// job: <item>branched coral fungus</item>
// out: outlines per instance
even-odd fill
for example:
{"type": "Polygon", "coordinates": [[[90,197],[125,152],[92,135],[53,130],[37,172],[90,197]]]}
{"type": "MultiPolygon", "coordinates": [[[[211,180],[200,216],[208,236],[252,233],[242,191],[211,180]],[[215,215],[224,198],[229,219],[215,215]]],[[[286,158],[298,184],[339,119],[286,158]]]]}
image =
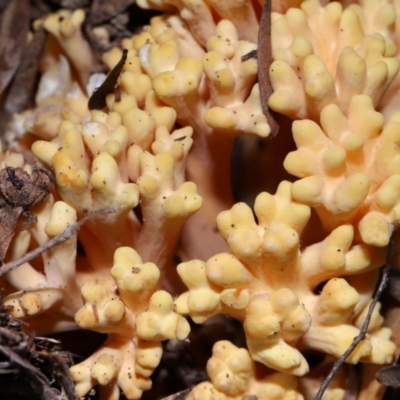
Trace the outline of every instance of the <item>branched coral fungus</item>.
{"type": "MultiPolygon", "coordinates": [[[[269,101],[271,108],[294,119],[301,119],[305,118],[318,119],[323,107],[335,103],[345,112],[353,95],[364,94],[369,96],[374,104],[378,103],[387,88],[399,70],[399,61],[394,56],[393,42],[386,43],[385,38],[390,33],[383,27],[384,36],[377,30],[367,31],[371,26],[363,27],[362,20],[358,14],[364,15],[367,11],[360,7],[355,11],[350,7],[344,10],[340,3],[334,2],[322,7],[318,0],[307,0],[302,3],[300,9],[291,8],[284,15],[272,14],[272,41],[274,61],[270,68],[270,76],[274,91],[269,101]],[[294,100],[290,92],[296,92],[297,96],[294,100]]],[[[387,13],[382,18],[390,19],[387,25],[391,25],[391,13],[387,13]]]]}
{"type": "Polygon", "coordinates": [[[288,154],[285,161],[285,168],[292,174],[301,178],[293,184],[292,194],[296,200],[312,205],[321,216],[321,220],[329,231],[344,221],[353,222],[358,229],[363,242],[377,246],[386,246],[389,242],[392,231],[398,224],[398,214],[397,210],[399,197],[398,179],[400,178],[398,166],[399,151],[398,142],[400,129],[397,112],[385,123],[382,115],[374,110],[370,96],[360,95],[351,98],[346,118],[335,104],[329,105],[323,108],[320,115],[320,126],[310,120],[296,121],[293,125],[293,135],[298,149],[288,154]]]}
{"type": "Polygon", "coordinates": [[[119,297],[101,285],[87,284],[82,287],[82,294],[85,305],[75,314],[75,320],[79,327],[109,334],[108,339],[98,351],[85,361],[71,368],[73,378],[77,384],[76,391],[79,396],[83,396],[97,383],[104,386],[103,390],[108,399],[119,399],[119,386],[128,398],[140,398],[142,391],[150,389],[151,383],[149,377],[160,361],[162,352],[160,341],[167,339],[185,339],[190,331],[188,322],[173,311],[173,303],[171,295],[164,291],[155,291],[160,275],[158,268],[152,263],[143,264],[138,254],[132,248],[122,247],[115,252],[113,266],[110,272],[117,284],[119,291],[119,297]]]}
{"type": "Polygon", "coordinates": [[[256,376],[257,371],[254,363],[246,350],[238,348],[228,341],[220,341],[215,344],[213,348],[213,355],[209,360],[207,364],[207,371],[212,382],[203,382],[194,387],[188,396],[188,400],[212,399],[216,398],[221,399],[242,399],[247,393],[251,393],[259,398],[266,399],[299,400],[303,397],[297,393],[297,383],[295,378],[291,376],[278,373],[268,375],[261,379],[256,376]]]}
{"type": "MultiPolygon", "coordinates": [[[[321,350],[338,357],[346,350],[358,330],[352,321],[368,303],[375,287],[376,275],[370,272],[369,284],[359,282],[358,274],[379,267],[382,263],[382,252],[363,244],[351,246],[354,236],[353,228],[349,225],[343,225],[334,230],[324,241],[300,250],[299,237],[309,217],[309,207],[291,201],[290,183],[282,182],[275,197],[263,192],[258,196],[254,208],[259,222],[257,225],[248,206],[240,203],[235,205],[232,210],[221,213],[218,219],[218,227],[234,254],[221,253],[211,258],[206,262],[192,261],[178,265],[178,273],[190,290],[175,301],[179,312],[191,315],[197,323],[218,313],[224,313],[243,321],[248,347],[253,359],[279,371],[302,375],[308,371],[307,363],[298,350],[303,347],[321,350]],[[339,275],[352,275],[351,282],[362,292],[364,299],[344,278],[334,278],[339,275]],[[320,293],[315,294],[315,289],[323,282],[327,282],[320,293]]],[[[395,349],[391,341],[377,339],[377,348],[373,347],[374,337],[371,333],[371,339],[367,339],[353,354],[348,361],[357,362],[361,359],[390,363],[395,349]]]]}
{"type": "Polygon", "coordinates": [[[151,24],[143,33],[133,38],[131,46],[138,51],[141,66],[152,79],[153,89],[158,98],[177,112],[177,122],[182,126],[192,126],[194,142],[193,148],[188,157],[187,179],[195,182],[206,203],[187,224],[184,231],[182,255],[188,258],[199,257],[204,258],[212,254],[223,246],[220,239],[213,229],[216,215],[231,204],[229,161],[234,138],[239,134],[249,133],[263,137],[269,136],[270,130],[265,117],[262,113],[256,81],[257,65],[254,58],[243,62],[240,57],[255,49],[255,44],[240,39],[234,22],[223,20],[216,24],[208,34],[204,47],[200,46],[203,42],[196,43],[196,34],[186,28],[182,20],[175,16],[167,16],[152,18],[151,24]],[[208,233],[204,237],[205,245],[198,249],[193,238],[200,227],[208,233]]]}
{"type": "MultiPolygon", "coordinates": [[[[265,94],[257,56],[267,49],[257,48],[259,22],[264,2],[237,0],[147,0],[110,2],[107,6],[98,0],[59,2],[70,9],[52,8],[43,0],[43,11],[33,14],[33,3],[29,7],[32,32],[45,30],[47,37],[37,69],[40,73],[33,102],[8,118],[1,153],[0,189],[2,198],[0,237],[1,261],[14,261],[33,249],[43,248],[41,256],[5,273],[0,272],[3,311],[28,323],[26,327],[46,335],[73,329],[91,330],[108,336],[99,348],[71,367],[76,396],[84,397],[96,390],[102,399],[138,399],[149,389],[154,398],[185,388],[191,389],[187,399],[224,399],[311,400],[331,364],[348,349],[366,321],[390,240],[399,223],[400,179],[400,121],[396,91],[399,85],[399,8],[396,2],[294,0],[266,2],[267,20],[272,61],[266,68],[273,91],[267,105],[276,113],[280,131],[274,139],[260,100],[265,94]],[[245,134],[256,137],[258,146],[247,166],[269,151],[271,140],[285,158],[268,170],[251,171],[258,193],[253,205],[235,201],[233,193],[246,198],[237,176],[230,176],[242,167],[235,142],[246,143],[245,134]],[[168,369],[169,352],[163,353],[163,340],[186,349],[198,334],[203,345],[213,340],[209,348],[195,349],[193,359],[187,354],[168,369]],[[209,338],[210,330],[196,327],[190,337],[191,326],[211,324],[224,314],[226,327],[244,326],[229,342],[226,337],[209,338]],[[49,249],[45,245],[78,221],[83,225],[79,233],[49,249]],[[188,367],[206,356],[209,382],[188,367]],[[141,22],[135,21],[142,9],[159,10],[141,22]],[[11,202],[7,186],[21,203],[11,202]],[[179,375],[180,384],[166,385],[179,375]],[[113,212],[98,212],[111,206],[113,212]]],[[[347,358],[347,371],[356,374],[352,364],[384,364],[393,362],[397,351],[379,302],[373,311],[367,333],[347,358]]],[[[343,400],[352,383],[343,372],[326,391],[326,399],[343,400]]],[[[0,79],[9,79],[10,69],[0,65],[0,79]]],[[[2,102],[13,102],[11,90],[3,94],[2,102]]],[[[2,22],[1,40],[11,24],[2,22]]],[[[380,400],[379,390],[373,390],[369,399],[380,400]]]]}

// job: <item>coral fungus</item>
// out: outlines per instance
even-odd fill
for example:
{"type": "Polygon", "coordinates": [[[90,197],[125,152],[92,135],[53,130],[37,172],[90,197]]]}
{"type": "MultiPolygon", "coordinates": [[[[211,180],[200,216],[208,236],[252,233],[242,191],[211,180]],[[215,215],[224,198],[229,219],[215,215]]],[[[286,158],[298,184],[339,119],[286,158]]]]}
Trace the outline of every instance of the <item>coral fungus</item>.
{"type": "MultiPolygon", "coordinates": [[[[172,390],[190,389],[186,399],[243,399],[290,400],[313,399],[328,368],[347,350],[370,316],[367,332],[346,360],[348,373],[339,374],[328,388],[325,399],[343,400],[351,385],[349,376],[358,373],[364,392],[352,394],[364,400],[365,387],[374,366],[355,371],[353,364],[386,364],[394,362],[397,350],[379,304],[368,314],[393,233],[400,225],[400,117],[396,90],[399,85],[399,6],[390,1],[330,2],[326,0],[261,1],[237,0],[146,0],[109,2],[106,7],[101,0],[48,2],[36,0],[44,7],[34,13],[36,1],[26,2],[31,25],[20,46],[31,46],[35,32],[46,32],[36,65],[28,67],[20,54],[5,54],[17,66],[0,65],[1,86],[17,85],[1,94],[4,105],[14,102],[19,83],[8,76],[30,68],[40,71],[33,100],[16,109],[5,107],[0,158],[1,223],[0,232],[0,261],[14,262],[33,249],[40,249],[79,220],[83,228],[35,258],[6,273],[0,267],[1,313],[26,321],[24,328],[45,335],[82,329],[107,335],[101,346],[69,369],[78,398],[98,390],[101,399],[138,399],[149,389],[154,398],[168,394],[167,380],[172,376],[162,342],[169,341],[166,347],[190,349],[189,341],[207,343],[209,348],[195,349],[196,372],[187,373],[190,356],[182,356],[174,367],[182,377],[172,390]],[[262,7],[266,26],[268,50],[257,44],[262,7]],[[241,174],[246,168],[258,195],[251,198],[241,174]],[[270,51],[271,63],[260,73],[262,51],[270,51]],[[209,331],[223,317],[226,331],[209,331]],[[279,125],[279,135],[270,123],[269,109],[279,125]],[[265,78],[273,94],[265,100],[265,78]],[[265,156],[270,167],[264,170],[253,166],[263,164],[265,156]],[[210,381],[204,381],[205,357],[209,357],[206,368],[210,381]],[[141,12],[146,21],[135,20],[141,12]],[[157,368],[154,385],[150,377],[157,368]]],[[[14,6],[4,6],[0,39],[12,40],[9,18],[19,19],[14,6]]],[[[368,399],[380,400],[383,388],[373,381],[368,399]]]]}

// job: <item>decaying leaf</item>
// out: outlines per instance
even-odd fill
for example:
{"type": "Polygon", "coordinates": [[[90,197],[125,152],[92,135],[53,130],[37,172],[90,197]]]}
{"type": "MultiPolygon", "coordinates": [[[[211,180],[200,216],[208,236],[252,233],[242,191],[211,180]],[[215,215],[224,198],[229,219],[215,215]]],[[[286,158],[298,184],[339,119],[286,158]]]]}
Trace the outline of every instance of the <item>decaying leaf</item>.
{"type": "Polygon", "coordinates": [[[400,302],[400,272],[394,269],[392,269],[390,273],[390,276],[388,286],[388,293],[395,299],[400,302]]]}
{"type": "Polygon", "coordinates": [[[63,8],[72,9],[83,8],[89,6],[91,0],[51,0],[58,5],[63,8]]]}
{"type": "Polygon", "coordinates": [[[90,11],[90,21],[92,25],[98,25],[108,21],[117,15],[125,11],[130,5],[134,3],[134,0],[116,0],[112,1],[106,0],[93,0],[90,11]]]}
{"type": "Polygon", "coordinates": [[[44,29],[41,27],[35,32],[33,37],[27,46],[18,69],[17,70],[14,78],[9,88],[4,106],[4,110],[10,115],[21,112],[26,109],[29,101],[35,88],[36,78],[40,56],[44,47],[46,36],[44,29]]]}
{"type": "Polygon", "coordinates": [[[34,169],[31,176],[27,172],[20,168],[7,167],[0,171],[0,190],[6,203],[13,207],[17,207],[21,206],[25,209],[32,207],[46,199],[50,192],[51,184],[55,181],[49,171],[41,168],[34,169]]]}
{"type": "Polygon", "coordinates": [[[0,0],[0,12],[3,12],[4,8],[5,9],[9,2],[9,0],[0,0]]]}
{"type": "Polygon", "coordinates": [[[10,208],[12,207],[2,207],[0,210],[0,265],[5,256],[15,232],[18,220],[23,211],[23,207],[10,208]]]}
{"type": "MultiPolygon", "coordinates": [[[[35,20],[39,19],[43,16],[52,12],[53,6],[51,3],[45,0],[29,0],[29,8],[30,20],[31,22],[35,20]]],[[[52,0],[53,3],[54,0],[52,0]]]]}
{"type": "MultiPolygon", "coordinates": [[[[156,11],[148,9],[143,9],[136,5],[134,0],[120,0],[114,1],[92,0],[87,13],[87,17],[84,23],[84,33],[89,43],[97,62],[97,66],[93,66],[92,71],[99,72],[104,72],[102,57],[104,53],[115,47],[121,47],[122,39],[131,37],[132,33],[146,25],[152,16],[157,15],[156,11]],[[105,41],[103,36],[99,36],[96,32],[97,27],[107,32],[108,37],[105,41]]],[[[67,2],[71,0],[63,0],[67,2]]]]}
{"type": "Polygon", "coordinates": [[[393,365],[395,366],[391,366],[383,368],[376,373],[376,380],[383,385],[397,388],[400,387],[400,365],[393,365]]]}
{"type": "MultiPolygon", "coordinates": [[[[30,394],[29,398],[39,398],[45,400],[59,400],[63,398],[74,400],[78,399],[74,392],[73,381],[68,367],[72,364],[72,358],[70,354],[60,350],[60,343],[56,340],[48,338],[37,337],[32,333],[28,335],[23,332],[21,328],[21,322],[12,318],[3,307],[0,307],[0,376],[3,376],[1,391],[2,396],[8,395],[7,390],[4,386],[4,381],[7,382],[5,377],[10,376],[9,381],[14,381],[16,375],[20,386],[30,388],[30,394]],[[67,397],[61,395],[65,393],[67,397]]],[[[15,394],[15,389],[11,391],[15,394]]]]}
{"type": "Polygon", "coordinates": [[[25,46],[29,24],[29,7],[28,0],[20,0],[18,1],[9,1],[7,6],[3,12],[0,28],[0,93],[2,93],[14,75],[19,65],[25,46]]]}
{"type": "Polygon", "coordinates": [[[2,263],[15,232],[19,217],[23,214],[29,219],[22,229],[24,229],[31,223],[36,221],[36,217],[30,213],[29,208],[34,206],[43,201],[49,196],[51,186],[54,182],[54,179],[48,170],[42,169],[34,169],[31,176],[20,168],[7,167],[0,171],[0,191],[2,195],[4,204],[0,209],[0,264],[2,263]]]}

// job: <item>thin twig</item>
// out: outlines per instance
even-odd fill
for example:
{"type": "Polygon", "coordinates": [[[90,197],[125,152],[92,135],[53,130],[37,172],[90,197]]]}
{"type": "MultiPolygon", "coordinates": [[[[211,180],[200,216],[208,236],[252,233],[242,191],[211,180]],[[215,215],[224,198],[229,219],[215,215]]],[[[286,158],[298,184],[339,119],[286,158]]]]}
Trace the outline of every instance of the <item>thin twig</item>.
{"type": "Polygon", "coordinates": [[[249,52],[242,56],[241,57],[241,61],[243,62],[248,60],[254,57],[257,57],[257,49],[256,49],[254,50],[253,50],[249,52]]]}
{"type": "Polygon", "coordinates": [[[68,225],[64,231],[59,235],[50,240],[44,245],[39,247],[19,258],[18,259],[5,264],[0,268],[0,277],[21,265],[32,260],[40,255],[46,251],[69,239],[76,234],[85,222],[89,219],[97,215],[113,213],[118,211],[122,206],[114,206],[111,207],[95,211],[92,212],[74,224],[68,225]]]}
{"type": "Polygon", "coordinates": [[[170,395],[162,399],[163,400],[185,400],[187,396],[190,392],[190,389],[186,389],[186,390],[181,391],[177,393],[170,395]]]}
{"type": "Polygon", "coordinates": [[[263,7],[260,22],[258,37],[258,47],[257,51],[258,67],[258,80],[259,84],[262,110],[266,118],[271,130],[271,137],[275,137],[279,130],[279,126],[276,120],[274,112],[268,107],[268,98],[272,95],[273,91],[269,76],[269,69],[272,62],[271,30],[271,0],[266,0],[263,7]]]}
{"type": "Polygon", "coordinates": [[[334,364],[331,371],[326,378],[320,387],[314,400],[321,400],[324,393],[326,389],[332,380],[338,372],[339,368],[346,360],[354,350],[359,343],[364,339],[367,332],[368,328],[374,309],[381,295],[387,284],[390,268],[390,262],[392,254],[393,246],[393,240],[389,244],[386,262],[382,269],[382,276],[378,287],[370,305],[368,311],[366,318],[364,322],[360,331],[359,335],[354,338],[352,343],[346,351],[334,364]]]}
{"type": "Polygon", "coordinates": [[[15,352],[8,346],[0,345],[0,352],[8,358],[12,364],[12,365],[24,368],[26,370],[32,373],[32,374],[40,385],[46,386],[50,386],[50,382],[46,376],[37,368],[34,366],[27,360],[15,352]]]}

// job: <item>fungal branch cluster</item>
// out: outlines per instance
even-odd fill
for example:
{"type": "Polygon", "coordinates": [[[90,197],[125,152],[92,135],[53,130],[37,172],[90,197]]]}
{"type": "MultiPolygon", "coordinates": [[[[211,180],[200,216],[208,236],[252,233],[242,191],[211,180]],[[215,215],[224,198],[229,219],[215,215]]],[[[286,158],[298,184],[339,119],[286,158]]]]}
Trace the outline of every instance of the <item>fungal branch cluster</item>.
{"type": "MultiPolygon", "coordinates": [[[[247,395],[262,399],[307,400],[315,397],[322,378],[317,369],[328,367],[348,349],[366,319],[393,231],[400,222],[400,114],[396,106],[400,80],[399,8],[389,0],[378,2],[363,0],[353,4],[315,0],[273,1],[267,28],[258,30],[263,2],[243,0],[137,0],[137,6],[160,11],[147,25],[101,55],[108,74],[92,73],[94,54],[82,32],[85,10],[61,10],[35,21],[34,30],[44,29],[48,34],[41,58],[41,75],[34,107],[13,115],[5,135],[10,150],[1,152],[0,188],[5,204],[0,212],[14,214],[7,245],[0,248],[4,262],[13,262],[35,248],[42,247],[80,220],[82,228],[33,260],[28,260],[0,277],[5,294],[3,302],[13,317],[27,320],[34,331],[48,333],[80,328],[108,334],[108,338],[94,354],[71,368],[77,396],[84,396],[97,386],[102,399],[118,399],[122,391],[128,399],[139,399],[145,390],[151,390],[151,375],[162,359],[164,340],[186,340],[190,333],[189,318],[200,325],[217,315],[227,315],[243,324],[247,349],[225,340],[216,342],[206,368],[211,381],[197,384],[188,395],[187,399],[242,399],[247,395]],[[253,204],[233,203],[230,161],[235,140],[246,144],[245,134],[272,140],[287,151],[282,164],[269,171],[256,171],[260,188],[273,176],[281,181],[274,194],[261,191],[253,204]],[[15,204],[8,193],[21,183],[22,191],[34,188],[24,204],[15,204]],[[306,356],[313,351],[323,356],[322,364],[311,368],[306,356]],[[18,217],[24,212],[32,216],[27,225],[18,217]],[[27,161],[35,158],[35,168],[27,161]],[[289,172],[293,181],[284,180],[289,172]]],[[[393,361],[396,350],[377,303],[365,337],[348,356],[346,363],[387,364],[393,361]]],[[[343,374],[336,377],[325,393],[333,399],[344,399],[349,377],[343,374]]],[[[100,25],[90,33],[109,43],[106,29],[100,25]]]]}

